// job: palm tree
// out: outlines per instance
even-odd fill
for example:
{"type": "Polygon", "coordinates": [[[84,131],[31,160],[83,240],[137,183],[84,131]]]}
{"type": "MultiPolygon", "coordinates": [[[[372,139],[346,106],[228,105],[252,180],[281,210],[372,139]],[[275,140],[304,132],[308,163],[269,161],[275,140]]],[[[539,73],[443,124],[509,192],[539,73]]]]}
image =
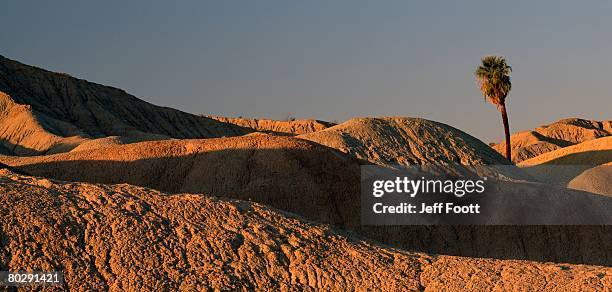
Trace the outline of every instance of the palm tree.
{"type": "Polygon", "coordinates": [[[507,63],[504,57],[498,56],[487,56],[482,59],[482,63],[477,69],[474,74],[477,80],[480,89],[485,99],[495,105],[501,113],[504,128],[506,145],[506,158],[511,161],[511,155],[510,136],[509,125],[505,102],[507,96],[511,89],[511,81],[510,74],[512,69],[507,63]]]}

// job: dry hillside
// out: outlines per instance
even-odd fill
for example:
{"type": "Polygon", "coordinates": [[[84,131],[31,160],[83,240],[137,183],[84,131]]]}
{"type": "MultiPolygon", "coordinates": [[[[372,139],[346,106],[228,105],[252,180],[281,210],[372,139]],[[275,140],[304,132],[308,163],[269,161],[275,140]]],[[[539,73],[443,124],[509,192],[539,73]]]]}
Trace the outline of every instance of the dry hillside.
{"type": "MultiPolygon", "coordinates": [[[[517,163],[557,149],[581,143],[587,141],[603,137],[612,135],[612,121],[595,121],[576,118],[567,118],[551,124],[542,126],[530,131],[523,131],[511,135],[512,153],[513,161],[517,163]]],[[[493,145],[494,149],[502,154],[505,150],[505,142],[493,145]]]]}
{"type": "MultiPolygon", "coordinates": [[[[315,221],[334,224],[397,247],[434,253],[481,257],[514,258],[550,261],[599,264],[608,265],[612,260],[612,252],[605,243],[612,241],[612,232],[605,226],[437,226],[362,227],[360,223],[359,161],[335,150],[301,139],[280,136],[258,135],[232,138],[197,140],[171,140],[146,142],[38,157],[2,157],[3,162],[31,174],[64,180],[100,183],[129,183],[174,193],[203,193],[253,201],[298,214],[315,221]]],[[[527,194],[541,199],[540,207],[548,207],[549,187],[516,183],[507,188],[516,192],[512,196],[527,194]]],[[[578,203],[574,211],[582,210],[578,203]]]]}
{"type": "Polygon", "coordinates": [[[66,288],[73,290],[149,291],[218,289],[223,290],[293,290],[316,289],[329,290],[382,289],[390,291],[410,290],[437,291],[441,289],[573,291],[604,291],[612,285],[612,269],[603,267],[504,260],[493,260],[427,255],[386,248],[369,241],[338,232],[328,226],[307,222],[287,213],[249,202],[186,194],[168,195],[153,190],[126,185],[98,185],[79,183],[66,183],[15,174],[7,170],[0,170],[0,242],[0,270],[63,270],[66,278],[66,288]]]}
{"type": "Polygon", "coordinates": [[[448,164],[475,165],[487,165],[510,164],[505,158],[477,139],[457,129],[441,123],[418,118],[386,117],[382,118],[355,118],[333,127],[313,133],[297,136],[300,138],[316,142],[370,162],[383,165],[448,164]]]}
{"type": "Polygon", "coordinates": [[[119,89],[89,82],[84,80],[26,65],[0,56],[0,140],[5,148],[24,155],[54,152],[59,149],[70,149],[78,145],[79,141],[88,138],[102,138],[108,136],[138,136],[150,134],[179,138],[203,138],[241,135],[253,131],[238,126],[168,108],[156,106],[141,100],[119,89]]]}
{"type": "Polygon", "coordinates": [[[323,130],[334,125],[333,123],[317,120],[307,119],[301,120],[279,121],[278,120],[262,119],[231,118],[215,116],[208,116],[208,117],[225,123],[232,124],[259,132],[292,135],[297,135],[315,132],[323,130]]]}

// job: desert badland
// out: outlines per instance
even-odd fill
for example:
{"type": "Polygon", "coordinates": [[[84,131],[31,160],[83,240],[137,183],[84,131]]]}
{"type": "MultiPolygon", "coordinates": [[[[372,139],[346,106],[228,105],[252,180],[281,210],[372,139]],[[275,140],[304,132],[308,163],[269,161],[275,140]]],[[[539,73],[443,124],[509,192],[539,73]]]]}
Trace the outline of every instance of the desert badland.
{"type": "MultiPolygon", "coordinates": [[[[505,165],[503,176],[510,195],[525,193],[545,198],[552,185],[568,196],[612,197],[612,121],[598,121],[570,118],[511,135],[512,162],[504,157],[505,142],[489,145],[455,127],[423,118],[401,117],[358,117],[338,124],[319,120],[265,120],[196,115],[150,104],[122,90],[27,65],[0,56],[0,262],[0,270],[61,271],[65,274],[65,288],[72,290],[310,290],[501,290],[607,291],[612,285],[612,230],[610,225],[570,226],[565,225],[481,226],[365,226],[360,223],[360,167],[366,165],[390,166],[437,165],[451,171],[462,166],[505,165]]],[[[576,207],[577,212],[589,212],[586,205],[576,207]]]]}

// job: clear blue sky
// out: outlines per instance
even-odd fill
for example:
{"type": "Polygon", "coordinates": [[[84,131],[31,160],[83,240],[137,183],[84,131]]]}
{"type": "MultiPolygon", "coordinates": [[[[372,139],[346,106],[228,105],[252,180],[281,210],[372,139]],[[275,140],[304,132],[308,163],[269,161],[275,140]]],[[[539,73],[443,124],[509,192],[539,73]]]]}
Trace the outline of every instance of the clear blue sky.
{"type": "Polygon", "coordinates": [[[393,115],[423,117],[447,123],[489,142],[503,138],[500,117],[494,106],[485,103],[477,90],[472,74],[482,55],[499,54],[506,56],[513,67],[513,90],[507,98],[512,132],[571,116],[600,119],[612,119],[612,2],[608,1],[243,1],[138,1],[54,1],[4,0],[0,12],[0,54],[22,62],[120,88],[150,102],[191,112],[234,116],[282,118],[288,112],[299,118],[315,118],[341,121],[354,116],[393,115]]]}

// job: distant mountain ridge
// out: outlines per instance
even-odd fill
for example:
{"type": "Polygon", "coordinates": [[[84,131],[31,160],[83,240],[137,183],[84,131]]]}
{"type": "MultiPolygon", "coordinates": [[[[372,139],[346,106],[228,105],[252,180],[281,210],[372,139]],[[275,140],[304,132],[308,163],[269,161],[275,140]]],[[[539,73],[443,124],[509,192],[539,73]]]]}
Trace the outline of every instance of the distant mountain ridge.
{"type": "Polygon", "coordinates": [[[0,121],[0,140],[4,147],[19,154],[34,154],[45,153],[58,145],[69,145],[55,141],[70,137],[77,143],[66,147],[76,147],[80,140],[113,136],[141,136],[145,134],[161,135],[173,138],[205,138],[242,135],[254,130],[165,107],[157,106],[139,99],[123,90],[90,82],[72,77],[66,74],[53,72],[20,63],[0,56],[0,97],[2,105],[0,117],[14,117],[10,120],[0,121]],[[21,125],[15,125],[15,114],[29,122],[21,125]],[[39,142],[28,141],[28,137],[33,138],[32,133],[39,133],[35,138],[39,142]]]}

